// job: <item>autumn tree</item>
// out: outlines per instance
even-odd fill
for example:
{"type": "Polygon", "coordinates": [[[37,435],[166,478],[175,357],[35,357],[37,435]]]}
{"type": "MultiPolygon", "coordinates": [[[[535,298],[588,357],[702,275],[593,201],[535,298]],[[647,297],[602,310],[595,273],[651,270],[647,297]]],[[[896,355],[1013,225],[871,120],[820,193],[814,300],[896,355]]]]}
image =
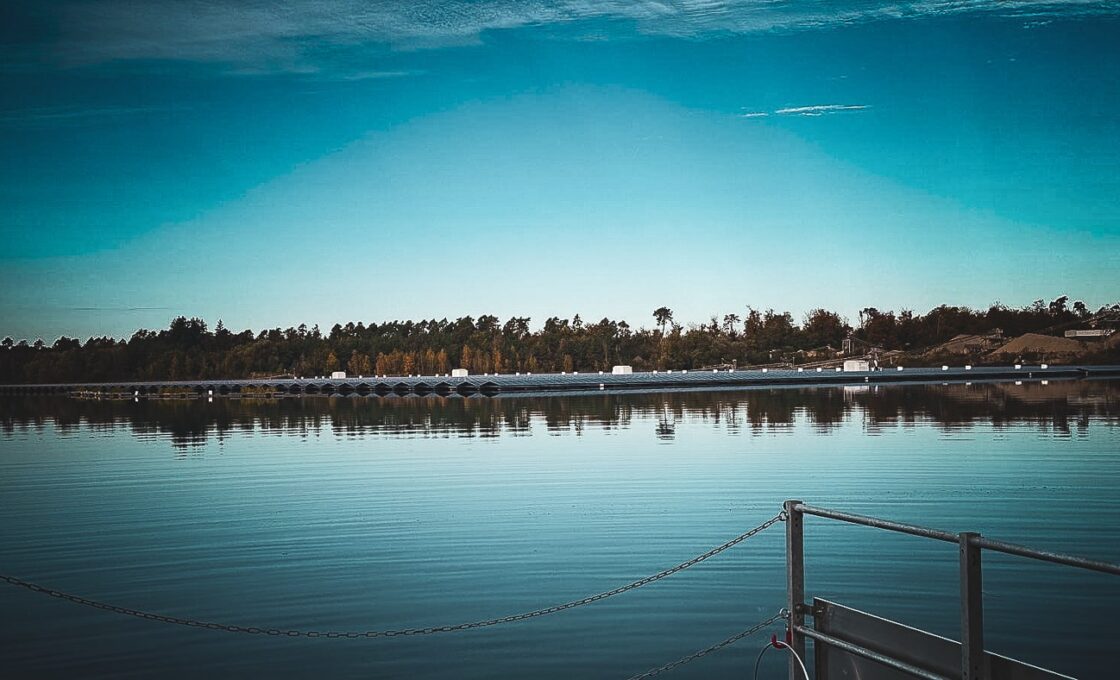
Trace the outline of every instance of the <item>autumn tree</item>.
{"type": "Polygon", "coordinates": [[[356,349],[352,351],[347,367],[348,371],[352,374],[365,376],[370,373],[372,368],[370,359],[368,355],[360,352],[356,349]]]}
{"type": "Polygon", "coordinates": [[[440,370],[437,364],[435,351],[430,347],[424,351],[421,363],[421,372],[425,374],[434,375],[440,372],[440,370]]]}

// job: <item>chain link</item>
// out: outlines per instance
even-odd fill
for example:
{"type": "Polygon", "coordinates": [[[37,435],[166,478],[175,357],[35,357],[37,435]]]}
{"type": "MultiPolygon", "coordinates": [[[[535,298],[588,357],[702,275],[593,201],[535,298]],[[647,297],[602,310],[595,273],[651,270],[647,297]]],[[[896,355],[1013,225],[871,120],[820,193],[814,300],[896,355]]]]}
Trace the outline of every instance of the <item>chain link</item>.
{"type": "Polygon", "coordinates": [[[660,580],[706,560],[765,530],[782,519],[781,513],[756,527],[696,557],[670,568],[614,589],[569,602],[527,612],[479,621],[450,625],[392,630],[353,632],[294,630],[245,626],[209,622],[154,613],[103,603],[52,589],[11,576],[0,575],[0,581],[52,597],[102,610],[153,621],[204,629],[258,635],[319,638],[372,638],[423,635],[467,630],[526,620],[597,602],[660,580]]]}
{"type": "Polygon", "coordinates": [[[648,670],[643,673],[633,676],[627,680],[641,680],[670,671],[678,667],[726,647],[767,627],[786,616],[784,609],[769,618],[753,626],[722,641],[662,666],[648,670]]]}

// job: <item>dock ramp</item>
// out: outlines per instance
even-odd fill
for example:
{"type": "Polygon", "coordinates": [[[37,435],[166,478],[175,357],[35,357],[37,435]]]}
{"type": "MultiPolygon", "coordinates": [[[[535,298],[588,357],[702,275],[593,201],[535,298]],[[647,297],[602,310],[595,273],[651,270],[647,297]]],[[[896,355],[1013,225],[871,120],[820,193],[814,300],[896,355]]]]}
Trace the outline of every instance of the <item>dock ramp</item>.
{"type": "Polygon", "coordinates": [[[778,646],[790,651],[789,680],[805,680],[810,660],[815,668],[814,680],[996,680],[1058,680],[1070,677],[985,650],[983,623],[982,554],[984,550],[1120,576],[1120,565],[1045,551],[989,538],[975,532],[951,532],[809,505],[797,500],[788,500],[783,504],[786,533],[788,639],[778,646]],[[817,597],[806,604],[804,577],[805,556],[803,542],[804,523],[807,515],[954,544],[959,555],[961,641],[955,641],[817,597]],[[813,658],[806,657],[806,641],[813,642],[813,658]],[[813,618],[812,626],[806,626],[806,618],[813,618]]]}

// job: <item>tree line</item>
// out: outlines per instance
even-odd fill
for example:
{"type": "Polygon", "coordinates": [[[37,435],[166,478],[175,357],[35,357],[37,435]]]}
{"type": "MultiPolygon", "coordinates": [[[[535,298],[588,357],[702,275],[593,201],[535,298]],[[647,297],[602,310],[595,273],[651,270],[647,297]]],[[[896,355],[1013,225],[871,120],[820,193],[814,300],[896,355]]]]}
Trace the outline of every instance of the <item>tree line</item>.
{"type": "MultiPolygon", "coordinates": [[[[93,382],[124,380],[162,380],[324,375],[341,370],[354,375],[433,375],[464,367],[472,373],[606,371],[616,364],[629,364],[636,370],[693,369],[713,366],[799,363],[835,356],[848,337],[856,355],[872,347],[916,354],[960,334],[983,334],[999,327],[1007,337],[1029,332],[1058,333],[1094,316],[1084,304],[1062,295],[1049,303],[1040,300],[1019,309],[995,303],[985,310],[943,305],[922,314],[863,308],[854,325],[838,313],[819,308],[808,312],[798,324],[790,313],[750,308],[682,327],[667,306],[653,311],[654,328],[635,328],[625,321],[604,318],[597,322],[551,317],[537,330],[530,329],[530,317],[465,316],[457,319],[336,324],[324,334],[318,326],[232,332],[219,321],[212,331],[203,319],[178,317],[164,330],[139,330],[126,340],[107,337],[59,338],[52,343],[4,338],[0,350],[0,383],[93,382]]],[[[1096,314],[1120,311],[1120,304],[1097,310],[1096,314]]]]}

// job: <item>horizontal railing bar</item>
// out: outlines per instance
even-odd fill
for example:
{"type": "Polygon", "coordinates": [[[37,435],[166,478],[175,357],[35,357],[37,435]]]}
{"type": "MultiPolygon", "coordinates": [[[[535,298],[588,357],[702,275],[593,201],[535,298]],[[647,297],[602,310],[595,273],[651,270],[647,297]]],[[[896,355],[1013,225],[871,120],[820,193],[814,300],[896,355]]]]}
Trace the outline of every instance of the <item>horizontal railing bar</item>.
{"type": "Polygon", "coordinates": [[[793,509],[803,513],[836,520],[928,538],[954,543],[959,543],[959,536],[956,534],[929,528],[884,520],[872,517],[838,511],[802,504],[796,504],[793,509]]]}
{"type": "MultiPolygon", "coordinates": [[[[793,506],[794,511],[825,518],[953,543],[959,543],[959,535],[935,529],[885,520],[877,518],[818,507],[801,503],[793,506]]],[[[1111,574],[1120,576],[1120,564],[1099,561],[1047,551],[1038,550],[1011,543],[979,536],[972,539],[972,543],[983,549],[1111,574]]]]}
{"type": "Polygon", "coordinates": [[[1098,561],[1046,551],[1042,551],[1011,543],[986,538],[982,536],[978,536],[970,540],[973,544],[981,548],[1034,559],[1091,570],[1120,576],[1120,564],[1116,564],[1098,561]]]}
{"type": "Polygon", "coordinates": [[[874,651],[804,626],[795,626],[796,630],[805,636],[848,652],[888,666],[926,680],[953,680],[947,676],[943,676],[874,651]]]}

